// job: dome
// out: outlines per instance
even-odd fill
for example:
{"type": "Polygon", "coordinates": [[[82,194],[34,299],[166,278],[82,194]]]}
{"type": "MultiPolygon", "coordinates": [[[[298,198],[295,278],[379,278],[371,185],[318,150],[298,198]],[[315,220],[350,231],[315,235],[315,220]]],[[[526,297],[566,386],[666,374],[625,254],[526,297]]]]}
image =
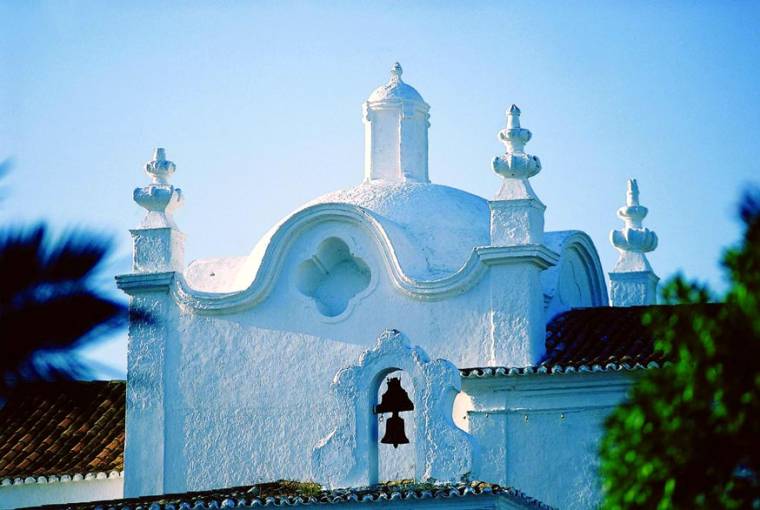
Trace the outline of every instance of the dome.
{"type": "Polygon", "coordinates": [[[370,181],[351,188],[326,194],[305,204],[277,223],[262,237],[248,256],[198,260],[192,262],[184,274],[188,284],[196,290],[208,292],[233,292],[245,290],[255,279],[270,243],[279,230],[293,218],[311,207],[329,204],[341,204],[359,207],[381,225],[406,276],[423,281],[437,280],[457,272],[470,258],[474,247],[489,245],[490,211],[487,200],[472,194],[451,187],[428,183],[408,182],[370,181]]]}
{"type": "Polygon", "coordinates": [[[390,82],[375,89],[368,98],[368,101],[373,102],[377,102],[391,100],[400,100],[424,102],[423,98],[415,88],[403,82],[399,81],[395,83],[390,82]]]}
{"type": "Polygon", "coordinates": [[[367,101],[371,103],[377,102],[398,100],[405,101],[412,101],[421,103],[425,103],[422,97],[416,89],[401,80],[401,76],[403,71],[399,63],[396,63],[391,70],[391,78],[388,83],[377,88],[372,92],[367,101]]]}
{"type": "Polygon", "coordinates": [[[401,266],[407,275],[422,280],[442,278],[459,270],[467,261],[474,247],[489,245],[489,224],[490,212],[487,200],[472,194],[451,187],[429,183],[372,181],[363,183],[355,187],[326,194],[306,204],[303,208],[319,204],[338,203],[355,205],[368,211],[382,225],[393,244],[401,266]]]}

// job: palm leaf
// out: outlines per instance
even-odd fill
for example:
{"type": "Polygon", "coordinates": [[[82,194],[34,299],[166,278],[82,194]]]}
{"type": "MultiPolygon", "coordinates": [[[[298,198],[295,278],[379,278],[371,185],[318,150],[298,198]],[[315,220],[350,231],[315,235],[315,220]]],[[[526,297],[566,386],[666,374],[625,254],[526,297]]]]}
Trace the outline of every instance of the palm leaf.
{"type": "Polygon", "coordinates": [[[76,355],[75,350],[95,341],[101,336],[127,324],[127,306],[104,294],[94,283],[98,268],[106,258],[111,246],[110,239],[82,231],[71,231],[51,241],[44,224],[39,224],[29,228],[9,228],[0,232],[0,266],[3,270],[3,277],[0,283],[0,396],[24,382],[78,378],[89,375],[89,369],[76,355]]]}

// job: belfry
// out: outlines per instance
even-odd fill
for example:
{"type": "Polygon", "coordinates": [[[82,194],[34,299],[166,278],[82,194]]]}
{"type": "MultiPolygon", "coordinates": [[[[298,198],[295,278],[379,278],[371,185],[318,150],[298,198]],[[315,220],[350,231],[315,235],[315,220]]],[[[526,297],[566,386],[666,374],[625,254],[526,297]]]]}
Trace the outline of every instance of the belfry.
{"type": "MultiPolygon", "coordinates": [[[[539,418],[551,408],[548,400],[532,402],[519,426],[508,410],[540,376],[521,379],[516,392],[497,389],[514,374],[561,370],[548,364],[547,335],[553,319],[577,308],[607,307],[607,288],[593,241],[581,231],[546,232],[544,228],[544,206],[529,180],[543,169],[539,158],[524,151],[533,134],[523,126],[523,112],[514,104],[507,111],[506,128],[497,133],[506,150],[490,164],[502,183],[491,201],[432,181],[427,155],[430,108],[418,91],[403,79],[401,64],[395,63],[388,82],[374,90],[362,106],[365,135],[364,176],[357,185],[314,199],[280,221],[245,257],[206,259],[182,265],[182,235],[170,215],[182,196],[168,181],[175,168],[160,148],[147,168],[154,182],[135,192],[135,200],[149,211],[142,226],[132,231],[135,242],[135,271],[117,279],[136,307],[159,310],[164,320],[130,332],[125,496],[156,494],[278,479],[313,480],[330,487],[365,486],[391,479],[449,482],[471,477],[521,486],[541,495],[540,480],[521,475],[520,446],[503,444],[503,438],[520,433],[524,444],[536,449],[547,434],[565,434],[539,418]],[[213,470],[191,469],[233,452],[251,462],[219,465],[213,470]],[[264,383],[286,366],[306,367],[284,384],[264,383]],[[314,401],[327,412],[313,413],[314,401]],[[159,431],[184,430],[179,436],[159,431]]],[[[643,253],[656,245],[656,236],[640,226],[647,209],[638,206],[638,190],[632,181],[628,206],[619,212],[627,227],[612,237],[623,261],[611,274],[614,301],[629,284],[631,261],[646,262],[643,253]]],[[[568,410],[587,398],[582,388],[589,376],[578,376],[578,386],[568,378],[568,410]]],[[[582,429],[599,418],[580,413],[577,418],[582,429]]],[[[550,503],[563,504],[568,496],[546,495],[550,503]]],[[[614,402],[623,397],[623,386],[609,397],[614,402]]],[[[635,278],[657,283],[640,271],[635,278]]],[[[587,441],[598,435],[590,426],[587,441]]],[[[556,468],[543,465],[547,476],[556,468]]]]}
{"type": "MultiPolygon", "coordinates": [[[[655,304],[658,279],[645,256],[657,246],[657,236],[641,224],[648,210],[640,204],[637,180],[629,180],[626,205],[617,212],[626,225],[609,237],[621,256],[610,274],[612,303],[594,241],[582,230],[546,231],[544,221],[546,207],[530,180],[542,170],[549,179],[554,171],[526,149],[532,138],[530,108],[508,107],[505,127],[496,134],[505,147],[499,155],[485,154],[468,170],[493,176],[493,196],[485,198],[435,182],[435,168],[428,167],[430,108],[396,62],[387,82],[374,90],[362,105],[365,157],[350,186],[299,205],[252,245],[249,254],[184,261],[184,236],[203,235],[188,224],[180,228],[173,215],[179,206],[203,207],[203,197],[186,196],[173,182],[182,180],[182,156],[174,164],[160,147],[145,166],[149,182],[133,191],[133,199],[146,213],[134,230],[132,271],[115,277],[119,288],[129,296],[131,310],[150,313],[151,321],[132,320],[129,331],[128,381],[94,393],[90,400],[111,399],[120,391],[126,419],[120,423],[123,472],[103,476],[128,499],[130,508],[252,508],[259,505],[344,504],[348,507],[389,500],[404,508],[440,504],[463,508],[592,508],[600,502],[596,450],[606,415],[625,398],[638,370],[656,369],[661,361],[640,321],[643,306],[655,304]]],[[[103,422],[94,421],[77,428],[82,434],[103,422]]],[[[112,502],[107,508],[126,508],[124,502],[112,502]]],[[[100,456],[86,461],[97,467],[100,456]]]]}

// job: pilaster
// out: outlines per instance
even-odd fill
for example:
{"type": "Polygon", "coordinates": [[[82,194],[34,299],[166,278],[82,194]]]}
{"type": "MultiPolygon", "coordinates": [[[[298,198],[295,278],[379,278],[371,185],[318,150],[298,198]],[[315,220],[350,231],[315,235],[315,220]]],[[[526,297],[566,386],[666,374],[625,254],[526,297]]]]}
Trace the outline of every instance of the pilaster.
{"type": "Polygon", "coordinates": [[[495,199],[489,202],[491,249],[498,249],[504,254],[490,262],[490,318],[492,351],[488,362],[493,365],[528,366],[537,363],[545,352],[545,327],[543,289],[540,279],[541,271],[557,263],[558,255],[543,247],[544,219],[545,207],[530,185],[529,178],[541,171],[540,158],[524,153],[525,144],[532,138],[531,132],[520,125],[520,109],[513,104],[507,114],[507,128],[499,132],[499,140],[505,144],[506,153],[492,160],[493,170],[503,177],[502,186],[495,199]]]}
{"type": "Polygon", "coordinates": [[[659,279],[652,270],[648,271],[624,272],[613,272],[609,273],[610,281],[610,291],[611,301],[613,306],[628,306],[654,304],[657,302],[657,292],[659,279]]]}
{"type": "Polygon", "coordinates": [[[486,262],[490,267],[490,299],[491,303],[490,320],[492,347],[489,364],[495,366],[522,367],[536,365],[545,352],[545,324],[543,294],[540,275],[543,270],[556,264],[560,256],[542,245],[524,245],[500,248],[502,255],[486,262]]]}
{"type": "Polygon", "coordinates": [[[183,203],[181,190],[168,183],[168,179],[175,171],[174,163],[165,159],[165,150],[159,148],[145,167],[152,183],[134,190],[134,200],[148,212],[138,228],[130,230],[133,240],[133,273],[116,276],[117,286],[130,296],[131,316],[129,330],[124,497],[162,494],[166,492],[166,411],[165,400],[167,380],[168,349],[176,327],[177,309],[170,292],[176,273],[184,270],[184,235],[174,223],[172,212],[183,203]]]}

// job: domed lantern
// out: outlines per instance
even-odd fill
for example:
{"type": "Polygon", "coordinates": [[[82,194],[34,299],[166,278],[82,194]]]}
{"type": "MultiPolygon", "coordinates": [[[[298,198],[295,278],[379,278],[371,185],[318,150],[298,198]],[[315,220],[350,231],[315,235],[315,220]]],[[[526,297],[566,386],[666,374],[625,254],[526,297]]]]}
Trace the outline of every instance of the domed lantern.
{"type": "Polygon", "coordinates": [[[390,80],[373,91],[363,106],[365,129],[365,180],[370,181],[409,182],[429,182],[428,171],[428,150],[429,106],[416,89],[402,80],[403,68],[396,62],[391,70],[390,80]]]}

